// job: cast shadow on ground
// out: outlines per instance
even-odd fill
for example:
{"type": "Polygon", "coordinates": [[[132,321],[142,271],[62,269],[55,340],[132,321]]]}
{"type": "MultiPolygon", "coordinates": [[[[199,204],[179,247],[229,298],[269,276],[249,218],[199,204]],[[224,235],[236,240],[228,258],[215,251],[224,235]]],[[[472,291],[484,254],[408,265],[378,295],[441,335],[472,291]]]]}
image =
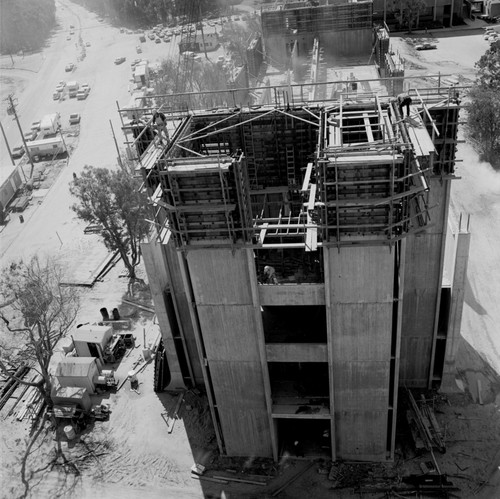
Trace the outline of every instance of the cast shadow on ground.
{"type": "Polygon", "coordinates": [[[467,275],[465,286],[465,303],[469,306],[479,315],[488,315],[487,310],[483,307],[481,305],[476,299],[473,289],[472,289],[469,277],[467,275]]]}

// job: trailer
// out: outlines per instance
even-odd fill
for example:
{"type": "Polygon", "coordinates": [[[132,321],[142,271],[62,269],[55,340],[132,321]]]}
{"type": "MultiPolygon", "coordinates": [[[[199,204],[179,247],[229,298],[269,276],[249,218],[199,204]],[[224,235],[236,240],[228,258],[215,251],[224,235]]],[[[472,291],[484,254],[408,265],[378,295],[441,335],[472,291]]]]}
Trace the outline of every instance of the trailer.
{"type": "Polygon", "coordinates": [[[61,137],[52,137],[54,138],[43,139],[29,142],[25,143],[28,150],[29,155],[33,158],[38,157],[39,159],[48,158],[54,158],[61,154],[65,153],[67,150],[63,141],[61,137]]]}
{"type": "Polygon", "coordinates": [[[40,125],[40,131],[43,136],[54,134],[56,134],[61,127],[60,117],[60,113],[53,113],[44,116],[41,120],[40,125]]]}

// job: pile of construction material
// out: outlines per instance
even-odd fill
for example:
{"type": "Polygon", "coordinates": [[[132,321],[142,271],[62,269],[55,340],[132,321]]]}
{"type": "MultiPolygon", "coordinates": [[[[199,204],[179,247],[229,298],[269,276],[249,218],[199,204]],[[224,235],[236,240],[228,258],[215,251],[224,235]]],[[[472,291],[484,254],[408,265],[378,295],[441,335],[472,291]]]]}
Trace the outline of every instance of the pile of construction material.
{"type": "Polygon", "coordinates": [[[407,389],[409,408],[406,413],[406,416],[417,452],[422,452],[426,450],[432,453],[433,449],[437,449],[442,453],[446,453],[446,447],[440,426],[435,416],[433,409],[429,406],[425,398],[422,394],[418,405],[411,391],[407,389]]]}

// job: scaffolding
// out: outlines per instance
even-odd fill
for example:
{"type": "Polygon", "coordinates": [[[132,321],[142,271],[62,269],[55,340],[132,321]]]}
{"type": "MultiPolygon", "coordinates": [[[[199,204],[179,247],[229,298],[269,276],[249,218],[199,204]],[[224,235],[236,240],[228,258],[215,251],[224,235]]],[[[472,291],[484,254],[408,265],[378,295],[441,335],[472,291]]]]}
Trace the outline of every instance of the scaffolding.
{"type": "MultiPolygon", "coordinates": [[[[174,234],[179,247],[210,245],[242,245],[265,249],[300,249],[306,252],[317,252],[321,247],[370,244],[393,244],[408,234],[424,230],[431,220],[431,208],[428,200],[429,180],[432,175],[453,177],[459,106],[456,88],[413,89],[410,116],[404,119],[392,97],[358,92],[356,100],[347,92],[341,92],[339,99],[291,106],[280,97],[281,88],[272,88],[278,104],[212,111],[200,110],[173,114],[168,117],[177,124],[170,143],[162,148],[151,146],[139,157],[137,171],[143,175],[144,185],[156,209],[156,220],[161,238],[168,229],[174,234]]],[[[288,95],[293,95],[302,86],[287,86],[288,95]]]]}

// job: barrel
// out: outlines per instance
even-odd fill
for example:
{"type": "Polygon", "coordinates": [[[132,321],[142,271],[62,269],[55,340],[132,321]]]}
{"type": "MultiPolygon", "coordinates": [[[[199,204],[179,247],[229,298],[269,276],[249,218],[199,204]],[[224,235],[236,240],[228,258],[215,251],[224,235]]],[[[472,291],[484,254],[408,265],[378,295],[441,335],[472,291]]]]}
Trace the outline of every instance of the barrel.
{"type": "Polygon", "coordinates": [[[76,436],[75,430],[74,430],[73,426],[69,425],[68,425],[64,427],[64,433],[67,439],[69,440],[73,440],[76,436]]]}

